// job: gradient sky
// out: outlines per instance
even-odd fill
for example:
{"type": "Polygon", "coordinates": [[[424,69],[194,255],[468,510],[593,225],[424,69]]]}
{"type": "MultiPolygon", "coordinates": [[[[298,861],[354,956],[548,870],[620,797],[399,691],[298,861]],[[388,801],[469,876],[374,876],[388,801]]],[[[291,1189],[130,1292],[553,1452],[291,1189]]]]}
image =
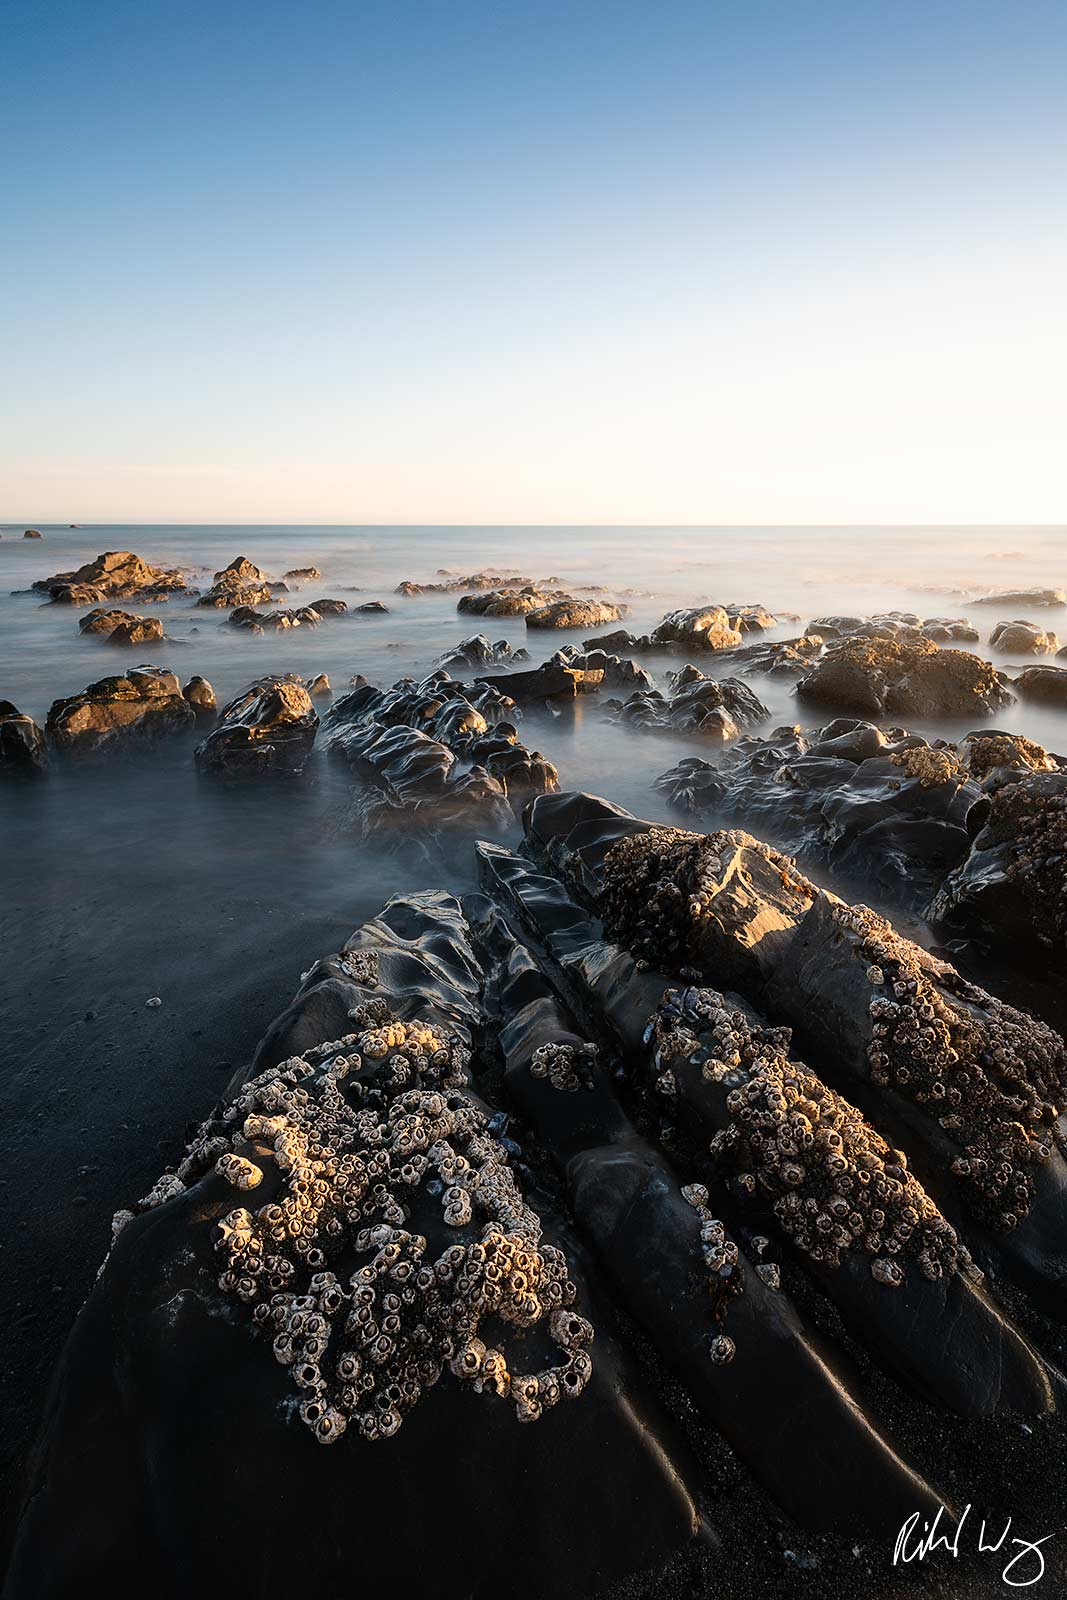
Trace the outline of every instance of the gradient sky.
{"type": "Polygon", "coordinates": [[[9,0],[3,10],[0,521],[721,522],[1063,521],[1067,394],[1067,5],[1026,0],[855,0],[839,3],[465,3],[196,0],[9,0]]]}

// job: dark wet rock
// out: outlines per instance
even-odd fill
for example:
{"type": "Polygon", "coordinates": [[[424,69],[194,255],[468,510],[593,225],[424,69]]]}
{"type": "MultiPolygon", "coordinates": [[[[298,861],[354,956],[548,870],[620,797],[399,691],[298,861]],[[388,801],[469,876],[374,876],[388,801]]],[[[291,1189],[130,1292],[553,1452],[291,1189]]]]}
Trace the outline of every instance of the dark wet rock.
{"type": "Polygon", "coordinates": [[[565,645],[545,665],[557,664],[582,673],[585,686],[593,684],[605,689],[654,689],[655,685],[652,675],[633,661],[599,648],[590,649],[584,646],[565,645]]]}
{"type": "Polygon", "coordinates": [[[822,728],[781,727],[764,737],[746,736],[713,762],[687,757],[657,780],[656,787],[684,812],[713,814],[718,822],[737,821],[813,867],[830,867],[851,881],[876,884],[882,894],[917,911],[923,910],[949,870],[965,856],[971,844],[967,817],[983,791],[967,760],[970,745],[957,746],[857,720],[842,718],[822,728]]]}
{"type": "Polygon", "coordinates": [[[313,744],[319,720],[308,693],[298,677],[267,676],[253,682],[221,710],[217,724],[194,752],[200,770],[230,776],[273,774],[296,776],[303,772],[313,744]]]}
{"type": "Polygon", "coordinates": [[[630,608],[625,605],[565,597],[525,612],[527,629],[565,629],[594,627],[604,623],[618,620],[627,614],[630,608]]]}
{"type": "Polygon", "coordinates": [[[382,601],[372,601],[361,604],[354,609],[357,614],[388,614],[389,609],[382,601]]]}
{"type": "Polygon", "coordinates": [[[502,640],[492,643],[484,633],[465,639],[438,658],[437,665],[443,668],[465,668],[529,660],[529,653],[524,649],[514,650],[508,641],[502,640]]]}
{"type": "Polygon", "coordinates": [[[274,597],[271,586],[264,583],[232,581],[227,579],[219,581],[196,601],[197,607],[223,609],[248,608],[271,603],[274,597]]]}
{"type": "Polygon", "coordinates": [[[555,601],[567,598],[561,591],[543,589],[528,582],[519,586],[495,588],[483,592],[464,594],[457,604],[457,610],[465,614],[493,616],[520,616],[546,607],[555,601]]]}
{"type": "Polygon", "coordinates": [[[193,675],[184,686],[182,692],[184,697],[192,707],[199,722],[210,721],[216,716],[217,704],[214,690],[209,681],[199,675],[193,675]]]}
{"type": "Polygon", "coordinates": [[[829,646],[797,686],[797,694],[808,703],[822,704],[869,716],[965,717],[987,715],[1012,703],[1014,699],[1003,676],[991,664],[965,651],[942,648],[931,640],[917,639],[906,642],[877,638],[849,637],[829,646]]]}
{"type": "MultiPolygon", "coordinates": [[[[504,587],[519,587],[531,585],[533,580],[520,574],[493,572],[482,572],[465,576],[439,569],[437,582],[420,583],[406,580],[397,586],[396,593],[411,596],[427,593],[446,593],[470,590],[494,590],[504,587]]],[[[460,604],[460,609],[471,609],[460,604]]]]}
{"type": "Polygon", "coordinates": [[[321,673],[306,681],[305,687],[311,697],[328,697],[332,695],[332,689],[329,677],[326,673],[321,673]]]}
{"type": "Polygon", "coordinates": [[[609,633],[592,637],[583,641],[582,650],[587,651],[600,650],[607,654],[622,654],[644,648],[649,648],[650,642],[648,638],[634,635],[626,629],[619,629],[609,633]]]}
{"type": "Polygon", "coordinates": [[[352,1582],[444,1600],[494,1600],[506,1572],[508,1592],[526,1600],[645,1590],[645,1576],[693,1552],[707,1560],[716,1543],[697,1506],[698,1469],[627,1340],[593,1252],[536,1184],[518,1180],[480,1091],[483,974],[457,901],[431,894],[395,900],[309,975],[296,1001],[268,1032],[253,1083],[236,1082],[182,1159],[117,1226],[111,1254],[69,1341],[41,1436],[7,1591],[12,1600],[85,1590],[104,1572],[110,1583],[169,1596],[210,1568],[213,1583],[271,1597],[311,1583],[334,1591],[352,1582]],[[322,1240],[324,1266],[312,1265],[283,1228],[267,1244],[287,1265],[281,1313],[296,1294],[309,1297],[319,1333],[283,1334],[261,1281],[251,1295],[226,1262],[241,1258],[242,1220],[258,1234],[262,1207],[281,1202],[322,1240]],[[337,1184],[334,1163],[347,1157],[356,1176],[327,1213],[298,1199],[303,1184],[281,1146],[301,1128],[331,1127],[332,1157],[308,1152],[318,1183],[337,1184]],[[479,1187],[442,1186],[435,1162],[481,1173],[479,1187]],[[383,1259],[379,1228],[392,1240],[401,1196],[412,1227],[383,1259]],[[534,1560],[521,1561],[532,1519],[552,1532],[534,1560]],[[371,1151],[364,1139],[367,1110],[377,1111],[390,1136],[371,1151]],[[476,1467],[441,1474],[458,1443],[476,1467]],[[386,1333],[358,1318],[360,1285],[386,1333]],[[373,1159],[384,1182],[372,1192],[357,1175],[373,1159]],[[382,1021],[395,1039],[388,1063],[376,1054],[382,1021]],[[301,1384],[310,1362],[321,1374],[322,1398],[301,1384]],[[498,1291],[479,1268],[510,1263],[498,1291]],[[455,1189],[466,1196],[471,1220],[456,1220],[455,1189]],[[404,1135],[419,1164],[409,1171],[396,1132],[404,1135]],[[620,1495],[641,1514],[616,1521],[620,1495]],[[391,1366],[369,1347],[390,1337],[391,1366]],[[254,1193],[237,1187],[251,1168],[259,1177],[254,1193]],[[314,1527],[314,1539],[286,1536],[284,1529],[314,1527]],[[481,1344],[475,1287],[484,1281],[481,1344]],[[218,1540],[219,1520],[241,1538],[218,1540]],[[395,1293],[398,1313],[378,1303],[395,1293]],[[353,1058],[338,1072],[337,1050],[353,1058]]]}
{"type": "Polygon", "coordinates": [[[558,659],[553,659],[532,670],[498,675],[481,676],[476,681],[511,697],[519,706],[569,700],[578,695],[595,692],[600,688],[601,676],[576,667],[562,664],[558,659]]]}
{"type": "Polygon", "coordinates": [[[1060,648],[1060,641],[1055,633],[1043,630],[1037,625],[1023,619],[1009,622],[1001,621],[996,625],[989,639],[990,646],[1010,654],[1041,655],[1054,653],[1060,648]]]}
{"type": "Polygon", "coordinates": [[[45,736],[35,721],[27,715],[21,713],[10,701],[0,700],[0,777],[34,777],[44,775],[47,769],[47,756],[45,736]]]}
{"type": "Polygon", "coordinates": [[[106,599],[136,599],[142,601],[162,600],[187,590],[185,578],[177,569],[154,568],[132,552],[106,552],[78,569],[34,582],[33,589],[47,591],[57,602],[75,604],[94,604],[106,599]]]}
{"type": "Polygon", "coordinates": [[[924,619],[911,612],[887,612],[868,617],[827,616],[814,619],[807,627],[806,634],[820,636],[824,639],[856,637],[905,641],[924,638],[936,643],[961,642],[979,642],[979,631],[970,623],[962,619],[942,618],[924,619]]]}
{"type": "Polygon", "coordinates": [[[166,735],[188,732],[195,722],[193,710],[183,696],[177,676],[167,670],[152,666],[141,666],[121,676],[109,676],[90,684],[82,693],[53,702],[46,720],[46,733],[53,746],[67,757],[82,758],[140,745],[166,735]]]}
{"type": "Polygon", "coordinates": [[[128,646],[162,642],[164,635],[163,622],[157,617],[130,617],[117,623],[107,636],[107,642],[113,645],[128,646]]]}
{"type": "Polygon", "coordinates": [[[1024,699],[1039,701],[1059,707],[1067,707],[1067,668],[1048,665],[1027,666],[1012,682],[1014,690],[1024,699]]]}
{"type": "Polygon", "coordinates": [[[26,529],[23,534],[23,539],[41,539],[42,536],[39,530],[33,529],[26,529]]]}
{"type": "Polygon", "coordinates": [[[287,571],[283,575],[283,579],[303,582],[318,581],[322,576],[321,572],[315,566],[308,566],[287,571]]]}
{"type": "Polygon", "coordinates": [[[622,726],[651,731],[695,732],[712,741],[724,743],[739,737],[742,728],[765,720],[770,712],[746,683],[731,677],[719,679],[707,677],[697,668],[691,665],[670,676],[671,688],[666,696],[656,689],[637,691],[624,702],[612,701],[606,708],[611,719],[622,726]]]}
{"type": "Polygon", "coordinates": [[[983,787],[987,797],[973,814],[980,824],[965,858],[945,877],[929,909],[930,920],[969,934],[977,934],[1020,951],[1028,946],[1052,948],[1060,959],[1067,950],[1067,762],[1021,740],[1013,740],[1016,750],[1004,749],[1002,762],[990,770],[983,787]]]}
{"type": "Polygon", "coordinates": [[[1048,608],[1057,608],[1067,606],[1067,593],[1062,589],[1052,588],[1010,591],[975,597],[970,604],[1006,607],[1013,606],[1048,608]]]}
{"type": "Polygon", "coordinates": [[[348,610],[348,603],[338,598],[321,598],[311,602],[309,607],[323,617],[345,614],[348,610]]]}
{"type": "Polygon", "coordinates": [[[489,684],[460,685],[440,670],[419,684],[408,679],[383,692],[364,682],[336,701],[324,720],[323,743],[329,754],[355,767],[380,793],[356,799],[356,819],[364,828],[409,827],[413,814],[433,820],[434,826],[506,827],[531,795],[558,788],[557,770],[539,752],[526,749],[506,715],[516,704],[489,684]]]}
{"type": "Polygon", "coordinates": [[[668,613],[653,631],[650,641],[653,646],[676,646],[704,650],[730,649],[743,643],[740,629],[733,624],[726,610],[719,605],[678,610],[668,613]]]}
{"type": "Polygon", "coordinates": [[[317,626],[323,619],[318,610],[310,606],[299,608],[282,608],[269,612],[259,612],[247,605],[236,607],[228,619],[233,626],[258,634],[268,631],[282,631],[302,626],[317,626]]]}
{"type": "Polygon", "coordinates": [[[735,649],[730,656],[730,667],[746,675],[762,674],[774,677],[797,678],[804,676],[819,655],[823,644],[822,636],[809,634],[802,637],[779,641],[763,641],[735,649]]]}

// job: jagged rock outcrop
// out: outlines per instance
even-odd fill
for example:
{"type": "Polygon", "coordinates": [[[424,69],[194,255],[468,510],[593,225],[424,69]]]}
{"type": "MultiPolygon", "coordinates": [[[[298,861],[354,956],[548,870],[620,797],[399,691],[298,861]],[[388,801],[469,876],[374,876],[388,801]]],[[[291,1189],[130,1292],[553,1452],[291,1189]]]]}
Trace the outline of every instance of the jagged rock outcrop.
{"type": "Polygon", "coordinates": [[[302,626],[315,627],[323,620],[318,609],[310,606],[298,608],[283,608],[270,612],[258,612],[250,605],[240,605],[230,613],[229,623],[236,627],[254,634],[261,634],[266,631],[282,631],[302,626]]]}
{"type": "Polygon", "coordinates": [[[739,679],[706,677],[698,668],[690,665],[669,676],[670,690],[666,695],[655,689],[637,691],[625,701],[611,701],[606,707],[609,719],[622,726],[651,731],[695,732],[712,741],[724,743],[739,737],[742,728],[766,720],[770,713],[748,685],[739,679]]]}
{"type": "Polygon", "coordinates": [[[457,604],[457,610],[466,614],[492,616],[519,616],[545,607],[557,599],[565,598],[561,591],[543,589],[528,582],[518,585],[495,588],[482,592],[464,594],[457,604]]]}
{"type": "Polygon", "coordinates": [[[529,660],[529,653],[524,649],[515,650],[508,641],[502,640],[492,643],[485,634],[478,634],[467,638],[438,657],[437,666],[445,669],[454,668],[466,668],[529,660]]]}
{"type": "Polygon", "coordinates": [[[179,570],[155,568],[133,553],[125,551],[104,553],[78,569],[36,581],[32,588],[48,593],[54,601],[73,605],[96,604],[106,599],[134,599],[145,602],[167,599],[188,589],[185,578],[179,570]]]}
{"type": "Polygon", "coordinates": [[[717,605],[672,611],[667,614],[651,633],[650,646],[667,646],[706,650],[730,649],[742,643],[741,630],[733,625],[725,609],[717,605]]]}
{"type": "Polygon", "coordinates": [[[943,649],[931,640],[917,639],[906,642],[877,638],[849,637],[828,646],[797,686],[797,695],[807,703],[825,705],[866,716],[967,717],[988,715],[1014,702],[1005,678],[988,662],[963,650],[943,649]]]}
{"type": "Polygon", "coordinates": [[[1054,654],[1060,647],[1060,641],[1054,632],[1042,630],[1037,624],[1022,620],[1002,621],[997,624],[989,639],[990,647],[1012,654],[1037,655],[1054,654]]]}
{"type": "Polygon", "coordinates": [[[30,717],[20,712],[12,702],[0,699],[0,777],[42,777],[47,772],[47,754],[45,736],[36,722],[30,717]]]}
{"type": "Polygon", "coordinates": [[[176,674],[155,666],[139,666],[120,676],[111,676],[98,680],[76,695],[53,702],[46,719],[46,734],[53,747],[65,756],[79,759],[143,745],[160,737],[189,732],[195,721],[193,709],[183,695],[176,674]]]}
{"type": "Polygon", "coordinates": [[[649,672],[632,661],[600,648],[590,649],[586,646],[566,645],[554,654],[545,665],[559,665],[582,674],[583,692],[594,686],[605,689],[638,689],[651,690],[655,688],[655,681],[649,672]]]}
{"type": "Polygon", "coordinates": [[[285,585],[272,585],[266,574],[246,558],[238,557],[225,568],[215,573],[213,586],[197,599],[196,604],[201,607],[224,609],[245,608],[271,603],[276,589],[284,590],[285,585]]]}
{"type": "Polygon", "coordinates": [[[307,691],[297,676],[271,676],[257,679],[221,710],[216,726],[196,748],[195,759],[199,770],[231,777],[268,775],[297,776],[304,771],[320,721],[307,691]]]}
{"type": "Polygon", "coordinates": [[[291,569],[283,574],[283,579],[302,583],[321,580],[322,573],[314,566],[308,566],[299,568],[291,569]]]}

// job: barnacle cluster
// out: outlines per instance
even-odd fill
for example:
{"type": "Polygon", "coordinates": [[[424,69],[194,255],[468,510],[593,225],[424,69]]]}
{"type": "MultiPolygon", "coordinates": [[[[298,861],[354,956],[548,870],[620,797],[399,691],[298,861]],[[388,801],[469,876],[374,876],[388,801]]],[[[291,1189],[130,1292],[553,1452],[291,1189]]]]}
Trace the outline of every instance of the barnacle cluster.
{"type": "Polygon", "coordinates": [[[883,1285],[900,1286],[910,1260],[931,1280],[950,1274],[967,1254],[955,1232],[908,1169],[904,1152],[893,1150],[856,1110],[799,1061],[789,1058],[790,1029],[760,1026],[715,989],[693,987],[668,991],[651,1021],[648,1034],[657,1066],[686,1067],[724,1088],[726,1121],[711,1141],[711,1154],[734,1174],[740,1188],[769,1202],[781,1227],[799,1249],[829,1267],[838,1267],[845,1253],[858,1252],[870,1258],[870,1274],[883,1285]]]}
{"type": "Polygon", "coordinates": [[[950,1170],[968,1185],[975,1213],[1001,1231],[1011,1231],[1025,1216],[1033,1200],[1035,1170],[1052,1155],[1057,1108],[1067,1094],[1067,1045],[1050,1027],[992,997],[897,934],[890,924],[865,906],[849,907],[834,901],[833,916],[867,964],[872,1032],[867,1054],[872,1084],[892,1087],[928,1112],[961,1150],[950,1170]]]}
{"type": "Polygon", "coordinates": [[[960,753],[973,777],[981,778],[998,767],[1023,767],[1038,771],[1055,770],[1057,763],[1042,746],[1018,734],[991,731],[987,733],[972,733],[964,740],[960,753]]]}
{"type": "Polygon", "coordinates": [[[369,1440],[389,1438],[446,1368],[478,1392],[511,1397],[519,1420],[533,1420],[559,1399],[579,1396],[591,1373],[592,1326],[575,1311],[576,1292],[563,1251],[543,1241],[541,1219],[527,1206],[502,1145],[489,1133],[486,1113],[467,1090],[467,1049],[437,1026],[399,1020],[377,996],[351,1013],[360,1031],[274,1066],[246,1084],[217,1120],[205,1124],[181,1166],[141,1207],[177,1194],[212,1168],[242,1192],[252,1169],[271,1179],[266,1204],[233,1208],[218,1225],[219,1286],[226,1294],[249,1306],[301,1395],[300,1416],[321,1443],[333,1443],[351,1426],[369,1440]],[[559,1351],[559,1361],[536,1372],[512,1373],[504,1350],[484,1337],[493,1325],[526,1330],[540,1324],[559,1351]],[[436,1255],[420,1225],[441,1240],[444,1228],[463,1230],[436,1255]]]}
{"type": "Polygon", "coordinates": [[[376,988],[379,981],[379,952],[373,949],[344,950],[339,959],[339,966],[344,975],[363,987],[376,988]]]}
{"type": "MultiPolygon", "coordinates": [[[[720,1324],[730,1303],[743,1289],[738,1246],[727,1234],[724,1224],[713,1216],[708,1204],[708,1190],[703,1184],[693,1183],[682,1187],[681,1195],[696,1212],[699,1223],[703,1261],[708,1270],[712,1315],[716,1325],[720,1324]]],[[[735,1353],[734,1341],[720,1327],[709,1343],[709,1354],[712,1361],[720,1365],[730,1363],[735,1353]]]]}
{"type": "Polygon", "coordinates": [[[540,1046],[534,1053],[530,1063],[530,1074],[535,1078],[546,1078],[554,1089],[565,1092],[573,1092],[582,1087],[592,1087],[591,1068],[597,1054],[596,1044],[567,1041],[553,1041],[540,1046]]]}
{"type": "Polygon", "coordinates": [[[738,828],[698,834],[671,828],[658,827],[621,837],[611,848],[604,859],[602,894],[598,902],[606,937],[624,945],[638,958],[670,970],[686,962],[696,925],[706,916],[720,887],[726,860],[739,846],[762,856],[778,870],[783,886],[812,897],[816,890],[798,872],[795,861],[738,828]]]}
{"type": "Polygon", "coordinates": [[[1007,877],[1024,880],[1032,903],[1034,926],[1054,940],[1067,938],[1067,777],[1055,776],[1006,784],[992,793],[983,842],[993,845],[1007,843],[1012,851],[1007,877]]]}
{"type": "Polygon", "coordinates": [[[888,758],[892,764],[901,768],[908,777],[918,779],[922,788],[929,788],[956,781],[965,776],[954,748],[950,746],[938,748],[926,744],[904,748],[890,753],[888,758]]]}

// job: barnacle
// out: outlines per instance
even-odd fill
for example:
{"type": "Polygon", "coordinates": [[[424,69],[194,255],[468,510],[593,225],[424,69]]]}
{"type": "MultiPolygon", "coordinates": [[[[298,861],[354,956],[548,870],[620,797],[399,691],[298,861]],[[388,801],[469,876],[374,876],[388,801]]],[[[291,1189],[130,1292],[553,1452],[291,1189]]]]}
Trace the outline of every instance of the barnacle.
{"type": "Polygon", "coordinates": [[[538,1078],[547,1077],[553,1088],[565,1092],[573,1092],[584,1086],[592,1087],[591,1066],[597,1054],[596,1045],[565,1041],[553,1041],[539,1047],[533,1054],[530,1065],[531,1076],[538,1078]]]}

